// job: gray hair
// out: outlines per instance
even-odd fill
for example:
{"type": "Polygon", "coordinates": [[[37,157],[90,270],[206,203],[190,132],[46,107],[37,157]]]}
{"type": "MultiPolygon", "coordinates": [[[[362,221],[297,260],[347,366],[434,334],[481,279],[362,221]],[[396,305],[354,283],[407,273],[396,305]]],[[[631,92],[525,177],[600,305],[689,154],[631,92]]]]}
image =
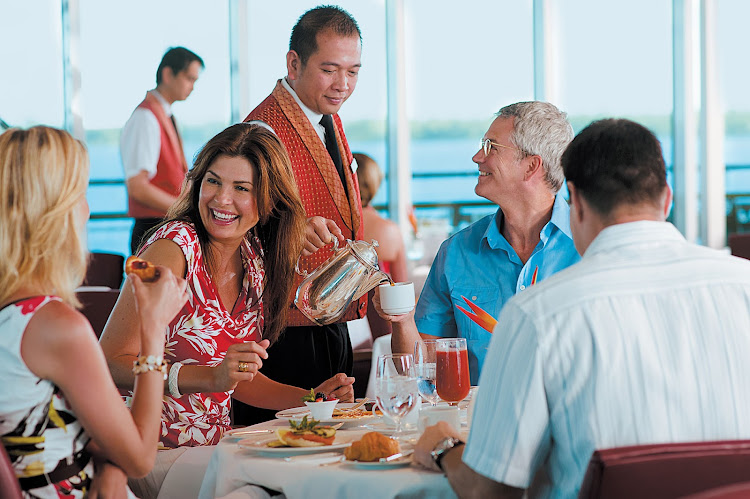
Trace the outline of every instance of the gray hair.
{"type": "Polygon", "coordinates": [[[504,107],[497,112],[495,117],[504,118],[515,118],[513,122],[513,131],[510,138],[511,143],[525,155],[540,155],[545,173],[545,180],[553,192],[558,192],[564,181],[564,175],[561,163],[562,154],[574,136],[573,129],[567,119],[567,115],[550,103],[537,101],[515,103],[504,107]]]}

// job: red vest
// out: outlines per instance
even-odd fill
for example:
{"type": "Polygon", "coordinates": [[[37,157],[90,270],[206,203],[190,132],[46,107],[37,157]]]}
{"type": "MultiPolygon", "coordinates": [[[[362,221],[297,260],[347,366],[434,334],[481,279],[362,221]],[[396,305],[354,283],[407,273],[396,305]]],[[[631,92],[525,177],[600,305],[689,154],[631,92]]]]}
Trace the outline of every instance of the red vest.
{"type": "MultiPolygon", "coordinates": [[[[172,122],[166,114],[162,105],[154,95],[147,93],[146,97],[138,107],[148,109],[156,118],[160,127],[160,155],[158,160],[156,173],[149,183],[177,197],[181,191],[188,169],[180,138],[177,134],[172,122]]],[[[128,216],[135,218],[162,218],[165,213],[145,205],[129,197],[129,205],[128,216]]]]}
{"type": "MultiPolygon", "coordinates": [[[[353,157],[348,145],[339,115],[333,115],[338,144],[346,177],[347,187],[346,191],[335,166],[326,148],[307,117],[289,92],[284,88],[279,80],[272,94],[250,113],[245,121],[259,120],[269,124],[286,148],[291,160],[295,178],[307,217],[320,216],[335,221],[347,239],[359,240],[363,239],[362,212],[357,175],[351,171],[353,157]]],[[[287,322],[288,327],[314,324],[293,306],[293,297],[303,277],[297,275],[292,294],[292,303],[287,322]]],[[[368,297],[366,293],[358,302],[351,305],[339,321],[343,322],[365,317],[368,297]]],[[[311,256],[300,261],[300,267],[311,271],[327,260],[332,253],[326,249],[321,249],[311,256]]]]}

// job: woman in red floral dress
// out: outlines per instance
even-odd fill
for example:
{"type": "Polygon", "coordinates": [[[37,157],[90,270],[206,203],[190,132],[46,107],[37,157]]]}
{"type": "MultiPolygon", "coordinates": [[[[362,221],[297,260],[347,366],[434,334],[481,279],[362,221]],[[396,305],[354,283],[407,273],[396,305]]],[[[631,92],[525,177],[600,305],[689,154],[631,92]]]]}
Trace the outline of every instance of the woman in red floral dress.
{"type": "MultiPolygon", "coordinates": [[[[167,267],[188,281],[189,298],[181,313],[170,324],[166,339],[165,355],[172,363],[163,406],[161,442],[167,448],[216,444],[230,425],[231,398],[235,398],[248,404],[278,410],[301,405],[301,398],[311,389],[280,384],[258,373],[268,347],[278,336],[284,325],[296,259],[303,247],[306,223],[305,216],[285,149],[274,134],[263,127],[249,124],[237,124],[228,128],[209,141],[199,154],[187,180],[187,187],[162,224],[151,232],[140,252],[143,258],[167,267]]],[[[132,334],[139,326],[130,289],[126,285],[102,335],[101,342],[116,383],[124,390],[132,389],[133,376],[126,367],[139,352],[138,337],[132,334]]],[[[341,372],[314,389],[345,400],[353,400],[352,379],[341,372]]],[[[161,478],[156,477],[144,495],[157,491],[161,478]]],[[[177,457],[164,455],[165,469],[177,457]]]]}

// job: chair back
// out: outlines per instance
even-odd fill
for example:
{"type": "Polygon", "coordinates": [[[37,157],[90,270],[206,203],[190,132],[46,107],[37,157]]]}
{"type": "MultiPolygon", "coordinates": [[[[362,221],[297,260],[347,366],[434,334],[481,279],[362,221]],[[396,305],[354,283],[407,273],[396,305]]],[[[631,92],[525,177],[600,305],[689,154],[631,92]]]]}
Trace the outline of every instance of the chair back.
{"type": "Polygon", "coordinates": [[[22,492],[13,467],[6,450],[5,447],[0,445],[3,449],[0,453],[0,498],[7,499],[18,499],[22,498],[22,492]]]}
{"type": "Polygon", "coordinates": [[[699,493],[686,496],[682,499],[747,499],[750,495],[750,482],[743,482],[711,489],[699,493]]]}
{"type": "Polygon", "coordinates": [[[579,499],[592,499],[599,498],[616,499],[637,497],[641,499],[657,498],[662,499],[675,498],[722,486],[750,480],[750,440],[653,444],[598,450],[593,453],[580,490],[579,499]]]}
{"type": "Polygon", "coordinates": [[[750,233],[734,233],[729,235],[728,240],[729,245],[732,255],[748,259],[750,259],[750,233]]]}
{"type": "Polygon", "coordinates": [[[113,289],[109,290],[83,291],[77,291],[77,296],[83,306],[81,311],[88,319],[98,339],[99,338],[114,306],[119,296],[119,289],[113,289]]]}
{"type": "Polygon", "coordinates": [[[91,252],[85,280],[83,286],[106,286],[112,289],[119,289],[122,284],[125,258],[120,254],[100,252],[91,252]]]}

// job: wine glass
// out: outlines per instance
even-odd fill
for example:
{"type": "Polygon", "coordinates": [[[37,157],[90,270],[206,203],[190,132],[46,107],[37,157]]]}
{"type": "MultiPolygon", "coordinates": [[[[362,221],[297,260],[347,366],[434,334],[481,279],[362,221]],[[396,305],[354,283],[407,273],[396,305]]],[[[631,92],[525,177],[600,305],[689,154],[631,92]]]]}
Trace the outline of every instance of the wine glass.
{"type": "Polygon", "coordinates": [[[395,439],[400,439],[402,430],[402,419],[415,407],[418,396],[417,382],[414,372],[414,363],[412,354],[391,354],[378,356],[377,363],[375,392],[378,405],[382,411],[396,423],[395,439]]]}
{"type": "Polygon", "coordinates": [[[436,385],[436,354],[437,340],[420,340],[415,342],[414,352],[415,366],[415,371],[417,378],[418,389],[423,398],[433,406],[437,405],[438,399],[438,395],[436,385]]]}
{"type": "Polygon", "coordinates": [[[437,339],[436,358],[436,381],[437,391],[441,399],[449,402],[450,406],[455,406],[468,395],[471,387],[468,360],[467,342],[465,338],[437,339]]]}

